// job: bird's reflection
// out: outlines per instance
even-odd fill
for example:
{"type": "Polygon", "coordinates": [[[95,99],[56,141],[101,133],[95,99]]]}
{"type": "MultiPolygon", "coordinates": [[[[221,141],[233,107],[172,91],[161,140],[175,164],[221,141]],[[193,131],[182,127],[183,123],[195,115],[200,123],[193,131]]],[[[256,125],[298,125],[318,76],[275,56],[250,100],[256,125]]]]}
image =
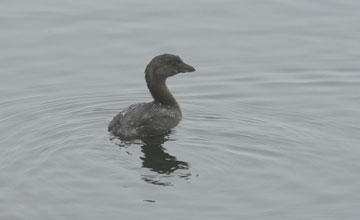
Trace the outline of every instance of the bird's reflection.
{"type": "MultiPolygon", "coordinates": [[[[145,182],[157,185],[170,186],[173,184],[169,181],[173,178],[170,177],[178,177],[186,179],[189,179],[192,174],[185,171],[189,169],[189,165],[187,162],[178,160],[175,156],[169,154],[163,146],[166,142],[170,140],[167,134],[163,136],[161,136],[141,139],[141,151],[143,154],[140,158],[142,162],[142,167],[152,171],[142,175],[142,178],[145,182]]],[[[131,145],[131,143],[127,143],[126,146],[131,145]]],[[[119,144],[119,146],[125,146],[124,144],[119,144]]]]}

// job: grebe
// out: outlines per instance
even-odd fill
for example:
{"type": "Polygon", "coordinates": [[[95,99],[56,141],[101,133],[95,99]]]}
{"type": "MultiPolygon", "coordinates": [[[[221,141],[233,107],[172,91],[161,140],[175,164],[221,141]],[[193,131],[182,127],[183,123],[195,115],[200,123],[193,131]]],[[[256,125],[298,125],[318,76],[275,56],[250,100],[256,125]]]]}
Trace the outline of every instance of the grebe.
{"type": "Polygon", "coordinates": [[[154,100],[148,103],[143,103],[133,104],[124,109],[115,116],[108,126],[108,131],[121,138],[128,139],[156,136],[165,134],[179,123],[182,118],[182,113],[178,103],[167,87],[166,82],[167,78],[180,73],[196,71],[193,67],[183,62],[179,56],[168,54],[163,54],[153,58],[147,66],[145,70],[145,77],[148,88],[154,100]]]}

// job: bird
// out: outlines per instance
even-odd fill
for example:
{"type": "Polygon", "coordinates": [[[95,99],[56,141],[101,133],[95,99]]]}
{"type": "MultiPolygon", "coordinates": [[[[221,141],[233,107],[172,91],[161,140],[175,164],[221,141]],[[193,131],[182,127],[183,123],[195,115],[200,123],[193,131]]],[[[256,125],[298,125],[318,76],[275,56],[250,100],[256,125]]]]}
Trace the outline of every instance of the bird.
{"type": "Polygon", "coordinates": [[[114,135],[126,140],[143,138],[162,135],[166,134],[180,122],[182,118],[182,113],[179,104],[166,85],[166,79],[179,73],[194,72],[195,68],[188,64],[184,63],[179,56],[171,54],[162,54],[153,58],[146,67],[145,72],[145,79],[149,90],[153,98],[152,102],[133,104],[125,108],[116,115],[111,121],[108,126],[108,131],[114,135]]]}

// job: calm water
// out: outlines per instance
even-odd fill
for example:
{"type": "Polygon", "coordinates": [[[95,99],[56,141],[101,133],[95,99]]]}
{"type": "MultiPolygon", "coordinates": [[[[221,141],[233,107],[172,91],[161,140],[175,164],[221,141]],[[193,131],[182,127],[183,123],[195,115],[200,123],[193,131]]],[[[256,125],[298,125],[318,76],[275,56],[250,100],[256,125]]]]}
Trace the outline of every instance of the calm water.
{"type": "Polygon", "coordinates": [[[355,0],[293,1],[284,0],[244,1],[187,0],[181,1],[84,1],[9,0],[1,2],[0,15],[0,219],[8,220],[119,219],[215,219],[287,219],[354,220],[360,217],[360,139],[360,2],[355,0]],[[151,100],[144,82],[144,68],[151,58],[164,52],[177,54],[198,70],[194,73],[182,74],[168,80],[168,84],[180,103],[184,114],[183,122],[167,137],[146,142],[123,143],[107,133],[107,124],[116,113],[131,103],[151,100]]]}

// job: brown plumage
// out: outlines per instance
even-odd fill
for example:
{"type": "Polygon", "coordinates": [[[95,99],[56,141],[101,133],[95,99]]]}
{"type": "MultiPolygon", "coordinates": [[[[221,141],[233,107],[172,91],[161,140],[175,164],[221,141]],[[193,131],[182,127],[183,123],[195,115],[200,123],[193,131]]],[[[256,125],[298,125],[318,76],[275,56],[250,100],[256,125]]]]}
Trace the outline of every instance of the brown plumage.
{"type": "Polygon", "coordinates": [[[155,101],[147,103],[140,103],[131,105],[117,114],[110,123],[108,127],[109,132],[124,139],[130,139],[154,136],[166,134],[171,129],[175,127],[179,123],[182,118],[182,114],[179,104],[166,86],[166,79],[171,76],[185,72],[192,72],[196,70],[193,67],[183,62],[179,56],[168,54],[165,54],[154,57],[147,66],[145,72],[145,78],[150,92],[155,101]]]}

